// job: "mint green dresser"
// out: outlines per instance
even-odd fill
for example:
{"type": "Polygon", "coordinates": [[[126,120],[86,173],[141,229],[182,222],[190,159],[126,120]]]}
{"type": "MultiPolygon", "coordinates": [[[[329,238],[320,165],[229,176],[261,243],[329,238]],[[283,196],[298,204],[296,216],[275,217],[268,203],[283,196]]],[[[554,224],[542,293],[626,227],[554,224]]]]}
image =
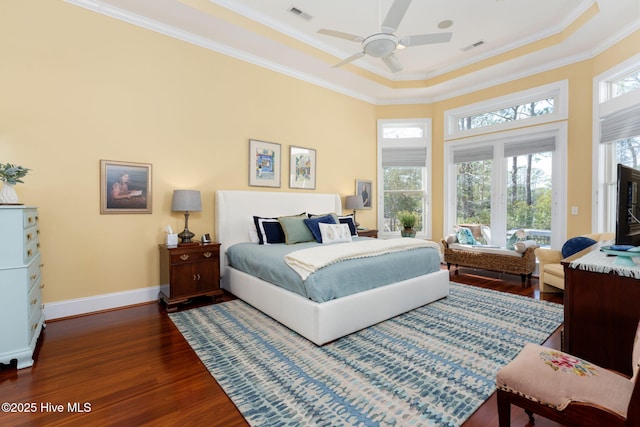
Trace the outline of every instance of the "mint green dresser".
{"type": "Polygon", "coordinates": [[[38,215],[37,208],[26,206],[5,206],[0,206],[0,363],[8,364],[16,359],[18,369],[33,366],[33,353],[39,336],[44,324],[44,317],[42,301],[42,289],[38,215]]]}

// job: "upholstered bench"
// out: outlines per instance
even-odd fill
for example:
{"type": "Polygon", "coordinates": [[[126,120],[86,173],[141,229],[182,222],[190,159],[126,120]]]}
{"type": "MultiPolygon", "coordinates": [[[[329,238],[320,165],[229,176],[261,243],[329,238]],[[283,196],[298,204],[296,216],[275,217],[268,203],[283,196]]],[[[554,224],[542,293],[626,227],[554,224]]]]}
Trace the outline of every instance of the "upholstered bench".
{"type": "Polygon", "coordinates": [[[451,265],[460,266],[520,275],[523,283],[530,278],[535,269],[536,265],[535,249],[539,246],[533,241],[516,242],[515,250],[484,245],[471,245],[458,243],[451,238],[447,238],[442,241],[443,246],[444,260],[449,270],[451,265]]]}

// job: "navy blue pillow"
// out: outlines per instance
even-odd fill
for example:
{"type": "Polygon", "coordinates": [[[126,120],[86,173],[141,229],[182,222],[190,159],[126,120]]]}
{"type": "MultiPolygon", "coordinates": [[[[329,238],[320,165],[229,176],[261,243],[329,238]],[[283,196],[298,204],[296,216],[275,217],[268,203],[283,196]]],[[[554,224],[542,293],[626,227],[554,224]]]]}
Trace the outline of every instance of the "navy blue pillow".
{"type": "Polygon", "coordinates": [[[285,241],[285,236],[281,224],[277,218],[266,218],[254,216],[254,221],[259,240],[259,244],[284,243],[285,241]]]}
{"type": "Polygon", "coordinates": [[[356,227],[354,222],[353,215],[347,215],[345,216],[339,216],[339,221],[341,224],[345,224],[349,225],[350,233],[353,237],[357,235],[356,227]]]}
{"type": "Polygon", "coordinates": [[[570,239],[565,242],[561,250],[563,257],[566,258],[591,246],[597,242],[590,238],[582,236],[578,236],[570,239]]]}
{"type": "Polygon", "coordinates": [[[317,243],[322,243],[322,239],[321,234],[319,227],[319,223],[337,224],[333,215],[327,215],[305,219],[304,220],[305,223],[310,230],[314,237],[317,243]]]}

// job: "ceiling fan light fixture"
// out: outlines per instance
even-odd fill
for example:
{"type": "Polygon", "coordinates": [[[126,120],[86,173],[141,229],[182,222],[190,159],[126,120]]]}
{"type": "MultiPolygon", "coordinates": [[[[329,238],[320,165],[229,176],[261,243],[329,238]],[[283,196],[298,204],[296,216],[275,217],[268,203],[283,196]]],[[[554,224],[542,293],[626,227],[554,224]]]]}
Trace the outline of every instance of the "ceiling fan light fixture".
{"type": "Polygon", "coordinates": [[[396,48],[398,44],[398,39],[394,35],[390,34],[381,33],[370,36],[363,41],[363,49],[365,53],[371,56],[380,58],[385,57],[392,53],[396,48]]]}

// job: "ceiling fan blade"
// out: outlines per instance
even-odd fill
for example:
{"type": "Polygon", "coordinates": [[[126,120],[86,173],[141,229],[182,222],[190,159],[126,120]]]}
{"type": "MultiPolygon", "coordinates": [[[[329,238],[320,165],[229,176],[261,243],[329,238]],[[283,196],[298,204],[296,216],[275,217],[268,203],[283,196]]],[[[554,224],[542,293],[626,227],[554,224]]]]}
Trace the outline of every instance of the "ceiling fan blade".
{"type": "Polygon", "coordinates": [[[359,52],[349,57],[344,59],[338,63],[332,66],[334,67],[331,68],[336,68],[351,62],[365,55],[365,53],[363,52],[359,52]]]}
{"type": "Polygon", "coordinates": [[[446,33],[439,33],[427,34],[419,35],[407,36],[400,40],[399,44],[406,47],[413,46],[429,44],[442,43],[451,41],[452,36],[451,32],[446,33]]]}
{"type": "Polygon", "coordinates": [[[397,72],[401,71],[403,68],[400,62],[396,56],[394,56],[396,55],[392,53],[387,56],[382,58],[382,59],[392,72],[396,73],[397,72]]]}
{"type": "Polygon", "coordinates": [[[331,36],[356,42],[361,42],[365,39],[364,38],[359,36],[347,33],[334,30],[326,29],[321,29],[317,31],[318,33],[331,36]]]}
{"type": "Polygon", "coordinates": [[[388,34],[392,34],[396,31],[402,20],[412,0],[395,0],[387,14],[382,24],[382,31],[388,34]]]}

